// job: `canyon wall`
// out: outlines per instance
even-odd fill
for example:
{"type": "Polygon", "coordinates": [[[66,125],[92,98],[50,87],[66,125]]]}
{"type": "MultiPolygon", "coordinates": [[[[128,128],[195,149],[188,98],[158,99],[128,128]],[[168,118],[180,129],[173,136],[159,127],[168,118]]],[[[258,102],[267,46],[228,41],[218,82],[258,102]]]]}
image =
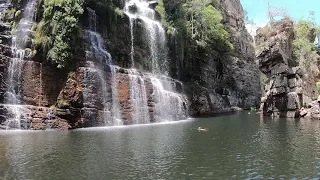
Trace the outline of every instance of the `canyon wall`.
{"type": "MultiPolygon", "coordinates": [[[[244,12],[240,2],[240,0],[217,0],[215,6],[221,13],[223,17],[223,23],[230,36],[230,40],[234,46],[234,50],[227,52],[211,50],[211,53],[205,56],[199,54],[198,57],[190,57],[197,59],[190,65],[197,68],[191,70],[191,72],[197,75],[199,79],[198,83],[190,82],[182,77],[188,86],[189,87],[188,92],[191,104],[191,114],[196,116],[200,115],[209,115],[215,113],[232,111],[234,106],[248,109],[257,107],[260,99],[260,76],[258,67],[255,62],[255,56],[254,52],[253,39],[246,29],[244,21],[244,12]],[[203,64],[198,65],[200,60],[203,64]]],[[[185,65],[181,71],[186,72],[190,71],[188,65],[185,65]]]]}
{"type": "Polygon", "coordinates": [[[293,21],[289,18],[284,18],[282,20],[270,23],[266,26],[257,30],[257,35],[255,38],[257,47],[256,48],[256,54],[261,72],[264,73],[267,79],[264,89],[264,95],[261,99],[260,111],[265,115],[276,117],[296,118],[297,117],[304,116],[308,113],[303,109],[311,106],[312,101],[316,99],[316,80],[311,72],[307,69],[298,66],[299,59],[295,58],[293,53],[294,49],[293,43],[295,38],[293,21]]]}
{"type": "MultiPolygon", "coordinates": [[[[124,1],[114,0],[111,4],[121,12],[111,9],[106,10],[93,1],[84,1],[84,12],[80,19],[80,25],[81,29],[74,63],[72,67],[63,69],[56,68],[54,63],[46,60],[46,55],[41,53],[41,49],[33,44],[34,32],[32,28],[39,20],[39,11],[31,17],[32,23],[21,23],[21,17],[10,16],[9,10],[3,13],[7,15],[1,20],[19,23],[21,28],[22,35],[13,31],[13,27],[7,23],[1,23],[0,30],[1,43],[0,62],[0,74],[1,78],[0,89],[0,129],[39,129],[58,128],[65,129],[85,127],[139,124],[186,119],[187,117],[211,115],[216,113],[233,111],[238,107],[245,108],[256,107],[260,99],[260,91],[259,72],[254,60],[254,54],[252,38],[245,29],[243,10],[239,0],[216,1],[216,6],[223,16],[223,23],[230,36],[230,40],[235,48],[231,51],[225,52],[212,49],[209,53],[202,53],[196,49],[187,53],[183,46],[183,40],[177,36],[167,35],[160,24],[160,16],[152,9],[157,5],[152,2],[142,1],[148,4],[132,4],[124,1]],[[28,42],[22,41],[14,47],[12,43],[19,39],[25,39],[26,35],[30,40],[28,42]],[[145,13],[151,13],[155,17],[145,17],[145,13]]],[[[24,14],[29,12],[30,1],[26,2],[22,1],[20,11],[24,14]]]]}

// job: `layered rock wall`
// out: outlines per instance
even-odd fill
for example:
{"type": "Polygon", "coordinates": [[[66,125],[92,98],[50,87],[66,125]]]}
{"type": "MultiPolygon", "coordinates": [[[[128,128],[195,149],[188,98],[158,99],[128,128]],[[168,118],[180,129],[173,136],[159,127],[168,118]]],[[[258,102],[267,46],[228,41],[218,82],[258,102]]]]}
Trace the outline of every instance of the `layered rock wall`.
{"type": "Polygon", "coordinates": [[[185,80],[190,89],[189,90],[191,106],[190,105],[191,114],[196,116],[209,115],[216,113],[233,111],[239,107],[244,108],[258,107],[260,96],[260,76],[258,67],[255,62],[255,56],[254,52],[253,39],[246,29],[244,21],[244,12],[239,0],[219,0],[215,2],[215,6],[221,13],[223,17],[223,23],[230,36],[230,40],[235,49],[230,52],[221,52],[212,50],[211,54],[205,57],[202,54],[196,61],[195,69],[192,72],[200,76],[200,83],[189,83],[185,80]],[[198,67],[199,61],[206,61],[203,66],[198,67]]]}
{"type": "Polygon", "coordinates": [[[260,70],[267,76],[268,80],[265,86],[264,98],[262,96],[260,109],[264,115],[270,115],[274,117],[283,117],[294,118],[300,116],[300,109],[307,104],[309,98],[305,96],[304,92],[305,82],[304,71],[298,67],[294,67],[295,62],[292,56],[292,45],[294,37],[293,27],[293,23],[290,19],[286,18],[285,19],[269,24],[265,28],[258,29],[256,39],[257,50],[256,54],[260,70]]]}

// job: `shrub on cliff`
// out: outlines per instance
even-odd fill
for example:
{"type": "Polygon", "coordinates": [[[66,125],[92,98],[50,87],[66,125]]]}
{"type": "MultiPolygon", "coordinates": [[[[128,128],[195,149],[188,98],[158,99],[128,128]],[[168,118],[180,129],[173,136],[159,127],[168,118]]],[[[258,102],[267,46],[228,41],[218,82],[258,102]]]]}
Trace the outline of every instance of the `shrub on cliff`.
{"type": "Polygon", "coordinates": [[[222,16],[218,10],[214,6],[211,0],[203,0],[183,1],[161,0],[155,10],[161,15],[162,22],[165,26],[171,28],[176,27],[181,34],[185,34],[185,39],[189,40],[191,48],[194,44],[205,49],[213,48],[216,49],[229,49],[234,47],[229,40],[229,36],[228,32],[224,28],[222,21],[222,16]]]}
{"type": "Polygon", "coordinates": [[[44,0],[43,7],[43,12],[42,19],[38,25],[36,30],[35,37],[35,43],[41,47],[42,47],[43,52],[47,55],[47,59],[53,61],[60,68],[66,67],[71,62],[74,57],[75,52],[75,48],[78,44],[77,42],[78,36],[78,25],[80,16],[83,12],[83,0],[44,0]]]}
{"type": "Polygon", "coordinates": [[[203,18],[204,28],[201,36],[204,41],[211,43],[214,43],[211,45],[219,45],[224,47],[233,48],[233,46],[229,40],[228,39],[229,34],[228,33],[224,28],[223,24],[221,23],[223,18],[222,17],[222,16],[217,9],[215,9],[212,5],[208,5],[210,6],[205,7],[202,12],[203,14],[203,18]]]}
{"type": "Polygon", "coordinates": [[[315,25],[311,22],[304,20],[300,20],[294,25],[295,38],[293,42],[294,47],[293,48],[293,53],[300,67],[304,68],[311,71],[312,74],[318,74],[319,70],[317,62],[317,51],[313,43],[313,41],[315,37],[316,29],[315,25]]]}
{"type": "Polygon", "coordinates": [[[159,1],[155,9],[155,11],[159,14],[161,18],[161,22],[163,26],[167,28],[167,31],[168,35],[173,35],[173,29],[174,29],[172,25],[172,22],[168,22],[167,17],[167,13],[166,13],[163,0],[159,0],[159,1]]]}

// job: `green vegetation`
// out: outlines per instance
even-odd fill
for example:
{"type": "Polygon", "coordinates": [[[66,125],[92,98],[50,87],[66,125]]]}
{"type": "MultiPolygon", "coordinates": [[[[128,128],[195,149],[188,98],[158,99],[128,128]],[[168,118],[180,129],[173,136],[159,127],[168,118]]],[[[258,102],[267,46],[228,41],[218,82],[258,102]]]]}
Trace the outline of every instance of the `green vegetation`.
{"type": "Polygon", "coordinates": [[[316,32],[316,27],[312,22],[304,20],[300,20],[295,24],[294,28],[295,34],[295,38],[293,44],[294,45],[293,52],[297,62],[299,65],[301,67],[308,70],[313,74],[318,74],[319,70],[317,62],[317,50],[314,45],[313,42],[315,38],[316,32]]]}
{"type": "Polygon", "coordinates": [[[183,39],[186,39],[189,43],[191,48],[197,46],[205,49],[208,48],[212,48],[222,50],[231,49],[234,47],[228,39],[230,34],[225,30],[222,21],[222,16],[218,10],[214,7],[214,3],[210,0],[202,0],[184,1],[180,0],[176,1],[170,0],[160,0],[155,10],[159,13],[162,23],[168,30],[168,35],[172,34],[174,26],[179,32],[184,35],[183,39]]]}
{"type": "Polygon", "coordinates": [[[16,10],[15,8],[10,8],[12,9],[8,9],[4,11],[1,18],[2,20],[5,24],[9,24],[12,25],[12,22],[13,24],[15,18],[16,10]]]}
{"type": "Polygon", "coordinates": [[[20,9],[21,1],[22,0],[12,0],[12,6],[15,8],[20,9]]]}
{"type": "Polygon", "coordinates": [[[316,82],[317,92],[319,96],[320,94],[320,82],[316,82]]]}
{"type": "Polygon", "coordinates": [[[122,16],[124,15],[123,9],[122,11],[119,7],[116,7],[114,10],[117,15],[122,16]]]}
{"type": "Polygon", "coordinates": [[[167,28],[167,34],[172,36],[174,33],[174,29],[172,25],[172,22],[167,22],[167,20],[166,13],[164,5],[163,0],[159,0],[158,4],[155,9],[155,11],[159,14],[161,18],[161,22],[163,26],[167,28]]]}
{"type": "Polygon", "coordinates": [[[215,9],[211,4],[203,9],[202,16],[203,16],[202,21],[204,28],[201,32],[199,37],[203,42],[207,44],[210,43],[214,43],[211,45],[215,45],[217,44],[221,46],[225,46],[231,48],[233,48],[233,46],[229,40],[228,39],[229,34],[228,33],[224,28],[223,24],[221,23],[223,18],[219,11],[215,9]]]}
{"type": "Polygon", "coordinates": [[[63,99],[64,100],[59,100],[58,103],[58,105],[56,106],[61,107],[69,106],[69,102],[68,101],[63,99]]]}
{"type": "Polygon", "coordinates": [[[78,28],[79,19],[83,12],[83,0],[44,0],[43,9],[43,14],[42,19],[37,26],[35,36],[35,43],[40,47],[44,54],[47,54],[47,59],[52,61],[57,64],[57,68],[63,68],[68,66],[72,61],[74,57],[76,47],[79,43],[77,41],[79,33],[78,32],[78,28]]]}
{"type": "Polygon", "coordinates": [[[34,24],[31,29],[32,31],[36,31],[37,27],[37,24],[34,24]]]}
{"type": "Polygon", "coordinates": [[[35,50],[32,50],[32,56],[35,56],[37,54],[37,50],[33,49],[35,50]]]}
{"type": "Polygon", "coordinates": [[[19,18],[21,15],[21,10],[19,10],[15,12],[15,18],[19,18]]]}

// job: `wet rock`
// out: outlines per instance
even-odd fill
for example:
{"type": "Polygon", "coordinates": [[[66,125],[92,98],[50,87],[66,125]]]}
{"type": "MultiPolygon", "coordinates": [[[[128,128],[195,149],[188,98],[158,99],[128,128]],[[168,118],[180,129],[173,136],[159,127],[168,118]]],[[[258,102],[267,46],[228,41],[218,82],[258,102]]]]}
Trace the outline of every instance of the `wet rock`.
{"type": "Polygon", "coordinates": [[[308,112],[308,110],[303,108],[300,110],[300,117],[304,117],[307,116],[308,112]]]}
{"type": "Polygon", "coordinates": [[[71,124],[70,126],[69,123],[68,124],[67,120],[59,119],[55,121],[54,120],[54,124],[53,122],[52,128],[56,129],[67,130],[72,128],[71,124]]]}
{"type": "Polygon", "coordinates": [[[77,78],[77,74],[75,73],[71,73],[68,78],[64,88],[63,88],[58,97],[58,101],[57,104],[58,108],[64,108],[62,109],[71,108],[82,108],[83,106],[83,89],[81,85],[81,79],[79,83],[79,78],[77,78]]]}
{"type": "Polygon", "coordinates": [[[281,117],[294,118],[298,118],[300,116],[299,111],[287,111],[286,114],[281,116],[281,117]]]}
{"type": "Polygon", "coordinates": [[[11,26],[9,25],[3,24],[5,23],[0,23],[0,31],[1,33],[10,32],[11,30],[11,26]]]}
{"type": "Polygon", "coordinates": [[[300,104],[298,94],[295,92],[291,92],[287,94],[287,109],[290,110],[294,110],[302,108],[300,106],[300,104]]]}
{"type": "Polygon", "coordinates": [[[0,35],[0,39],[1,43],[6,44],[11,44],[12,40],[12,36],[8,35],[0,35]]]}
{"type": "Polygon", "coordinates": [[[2,55],[0,55],[0,103],[4,103],[5,99],[5,92],[7,91],[7,87],[8,83],[7,81],[9,73],[8,70],[9,64],[10,62],[10,58],[6,56],[2,55]]]}
{"type": "Polygon", "coordinates": [[[87,108],[93,108],[101,110],[107,105],[107,109],[110,108],[110,103],[112,102],[111,85],[110,74],[107,73],[95,66],[92,67],[82,67],[78,69],[78,84],[81,84],[81,86],[83,97],[83,106],[87,108]],[[106,104],[104,104],[104,101],[106,101],[106,104]]]}
{"type": "Polygon", "coordinates": [[[0,117],[1,120],[0,125],[5,129],[24,129],[43,130],[53,128],[58,128],[67,129],[72,127],[72,121],[68,119],[71,113],[64,110],[62,111],[52,109],[47,107],[43,107],[28,105],[7,105],[3,104],[5,105],[0,105],[0,112],[1,116],[0,117]]]}
{"type": "MultiPolygon", "coordinates": [[[[234,50],[229,52],[228,55],[224,55],[224,53],[219,51],[212,51],[204,56],[200,55],[195,55],[194,59],[199,59],[199,61],[187,60],[183,57],[179,62],[177,59],[177,64],[184,62],[181,66],[184,67],[180,72],[184,75],[182,78],[184,82],[185,88],[188,92],[189,101],[190,106],[189,108],[191,115],[205,115],[228,111],[228,110],[232,111],[232,106],[237,106],[246,109],[259,106],[260,97],[260,80],[259,69],[255,62],[255,55],[252,36],[248,32],[245,27],[243,9],[239,0],[217,0],[215,3],[215,8],[219,10],[223,17],[223,23],[225,28],[229,33],[231,42],[234,46],[234,50]],[[231,63],[227,63],[222,67],[217,62],[222,55],[224,62],[233,62],[231,63]],[[223,93],[223,89],[227,89],[228,94],[223,93]],[[193,67],[188,70],[187,67],[193,67]],[[201,62],[204,62],[202,67],[201,62]]],[[[174,49],[173,45],[170,49],[174,49]]]]}

